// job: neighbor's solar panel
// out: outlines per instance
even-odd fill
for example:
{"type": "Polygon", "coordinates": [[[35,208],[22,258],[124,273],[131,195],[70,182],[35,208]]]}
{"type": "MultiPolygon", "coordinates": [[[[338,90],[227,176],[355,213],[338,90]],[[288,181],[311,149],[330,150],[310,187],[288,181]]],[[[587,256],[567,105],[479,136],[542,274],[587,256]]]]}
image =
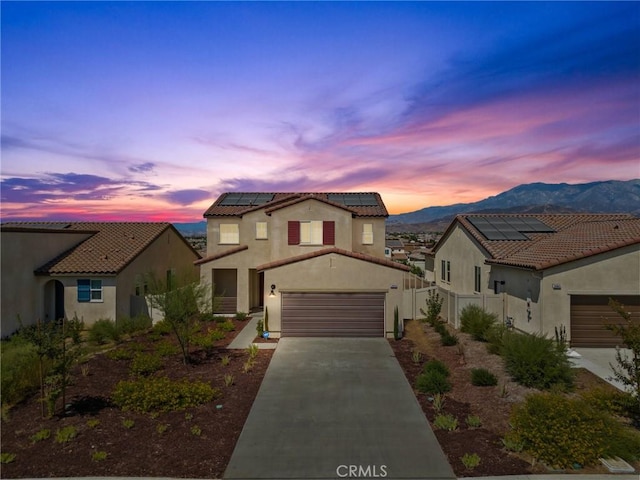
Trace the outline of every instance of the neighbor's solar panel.
{"type": "Polygon", "coordinates": [[[328,194],[327,198],[330,201],[348,206],[379,206],[376,196],[374,194],[366,193],[360,194],[356,193],[354,194],[328,194]]]}

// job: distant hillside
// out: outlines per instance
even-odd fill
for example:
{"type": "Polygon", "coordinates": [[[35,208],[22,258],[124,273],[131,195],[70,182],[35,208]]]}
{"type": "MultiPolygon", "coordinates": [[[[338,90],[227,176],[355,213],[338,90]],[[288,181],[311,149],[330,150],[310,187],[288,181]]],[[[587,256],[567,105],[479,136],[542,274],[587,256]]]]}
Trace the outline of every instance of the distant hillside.
{"type": "Polygon", "coordinates": [[[388,232],[407,227],[398,224],[411,224],[412,231],[418,224],[424,224],[422,230],[427,226],[431,226],[427,231],[437,231],[443,229],[431,227],[446,226],[457,214],[468,213],[565,213],[580,212],[603,213],[630,213],[640,217],[640,179],[625,181],[605,181],[571,185],[566,183],[558,184],[533,183],[518,186],[510,190],[474,203],[429,207],[413,212],[389,216],[387,223],[388,232]]]}
{"type": "Polygon", "coordinates": [[[206,221],[200,221],[202,222],[186,223],[179,223],[173,222],[173,226],[184,236],[206,236],[206,221]]]}

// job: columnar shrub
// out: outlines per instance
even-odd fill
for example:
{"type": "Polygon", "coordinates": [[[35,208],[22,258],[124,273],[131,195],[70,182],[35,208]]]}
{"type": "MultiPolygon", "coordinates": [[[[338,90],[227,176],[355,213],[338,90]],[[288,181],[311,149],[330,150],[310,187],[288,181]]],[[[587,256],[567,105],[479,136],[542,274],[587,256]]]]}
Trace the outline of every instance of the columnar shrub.
{"type": "Polygon", "coordinates": [[[476,369],[471,369],[471,381],[474,386],[493,386],[497,385],[498,381],[496,376],[488,370],[483,368],[476,369]]]}
{"type": "Polygon", "coordinates": [[[219,390],[213,388],[210,384],[199,381],[190,382],[186,380],[171,380],[165,377],[143,377],[139,379],[128,381],[122,381],[117,384],[112,394],[112,401],[123,410],[129,410],[148,413],[155,412],[163,412],[181,410],[208,402],[219,395],[219,390]]]}
{"type": "Polygon", "coordinates": [[[554,385],[569,390],[573,385],[574,376],[570,362],[563,350],[558,348],[553,340],[537,334],[525,334],[510,332],[503,336],[502,341],[501,354],[504,359],[506,369],[515,381],[525,386],[541,389],[548,389],[554,385]]]}
{"type": "Polygon", "coordinates": [[[437,359],[432,359],[425,363],[423,367],[423,372],[425,373],[435,371],[440,373],[447,377],[451,374],[448,368],[445,363],[437,359]]]}
{"type": "Polygon", "coordinates": [[[582,398],[569,398],[559,393],[541,393],[531,395],[521,404],[515,405],[510,420],[513,430],[508,434],[510,442],[521,443],[528,452],[538,459],[550,465],[565,468],[575,464],[586,465],[595,464],[601,456],[620,456],[629,460],[640,455],[640,434],[626,428],[604,411],[598,410],[582,398]]]}
{"type": "Polygon", "coordinates": [[[497,315],[487,312],[479,306],[471,304],[463,308],[460,315],[461,326],[460,330],[465,333],[469,333],[475,340],[482,341],[487,341],[487,332],[497,321],[497,315]]]}

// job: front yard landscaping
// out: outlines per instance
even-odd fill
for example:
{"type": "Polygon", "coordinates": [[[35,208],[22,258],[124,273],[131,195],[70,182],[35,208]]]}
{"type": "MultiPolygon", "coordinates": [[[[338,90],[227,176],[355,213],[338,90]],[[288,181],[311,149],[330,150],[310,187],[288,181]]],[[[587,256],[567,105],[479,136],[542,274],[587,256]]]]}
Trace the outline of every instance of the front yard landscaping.
{"type": "MultiPolygon", "coordinates": [[[[487,351],[488,344],[474,339],[473,335],[456,331],[447,326],[435,324],[435,328],[417,319],[405,323],[405,337],[398,341],[389,341],[401,366],[451,465],[458,476],[476,476],[566,472],[571,473],[610,473],[607,469],[598,463],[580,464],[576,462],[561,466],[537,460],[523,448],[523,440],[511,433],[512,409],[517,405],[523,406],[532,394],[540,394],[540,390],[516,383],[506,371],[503,358],[487,351]],[[426,382],[428,387],[439,388],[445,393],[422,393],[426,382]],[[449,335],[457,336],[457,343],[444,347],[449,335]],[[444,326],[448,334],[441,334],[444,326]],[[440,374],[444,368],[449,374],[440,374]]],[[[574,387],[565,393],[555,386],[539,403],[552,406],[563,405],[571,399],[580,407],[597,416],[597,408],[587,407],[580,399],[587,398],[615,411],[615,399],[619,392],[608,383],[583,369],[578,369],[573,380],[574,387]]],[[[576,423],[569,420],[569,436],[573,430],[577,436],[568,438],[560,417],[552,441],[547,443],[558,448],[549,457],[560,463],[574,454],[570,448],[584,441],[576,423]]],[[[640,433],[629,426],[629,420],[620,415],[615,417],[616,425],[603,424],[604,431],[624,425],[626,439],[637,458],[640,453],[640,433]]],[[[640,463],[632,460],[632,464],[638,471],[640,463]]]]}
{"type": "Polygon", "coordinates": [[[246,324],[246,320],[232,319],[219,329],[213,321],[203,324],[200,345],[191,346],[190,363],[185,365],[178,343],[167,330],[154,329],[103,345],[100,352],[94,353],[72,368],[72,383],[67,389],[65,415],[59,401],[57,414],[47,418],[42,417],[39,393],[32,394],[24,401],[3,412],[1,445],[3,478],[33,478],[89,476],[220,478],[224,472],[274,350],[227,350],[226,346],[246,324]],[[206,335],[212,341],[201,341],[206,335]]]}

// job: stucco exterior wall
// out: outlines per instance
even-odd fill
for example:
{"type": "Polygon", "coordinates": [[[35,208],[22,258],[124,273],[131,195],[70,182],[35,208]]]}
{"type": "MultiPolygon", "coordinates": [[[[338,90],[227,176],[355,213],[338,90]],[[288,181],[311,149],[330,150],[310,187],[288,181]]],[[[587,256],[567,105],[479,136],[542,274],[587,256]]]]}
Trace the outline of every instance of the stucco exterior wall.
{"type": "Polygon", "coordinates": [[[89,326],[99,319],[109,319],[114,320],[116,317],[116,276],[103,276],[81,275],[70,277],[55,277],[55,279],[63,283],[64,287],[64,296],[65,314],[66,318],[72,318],[76,317],[84,322],[85,326],[89,326]],[[77,279],[102,280],[102,301],[96,302],[78,302],[77,291],[77,279]]]}
{"type": "Polygon", "coordinates": [[[434,276],[437,286],[461,294],[474,294],[474,266],[481,266],[481,289],[480,293],[493,293],[493,286],[489,282],[491,268],[484,263],[488,256],[484,253],[484,249],[460,226],[456,225],[435,253],[434,270],[434,276]],[[443,281],[441,277],[441,260],[451,261],[450,282],[443,281]]]}
{"type": "Polygon", "coordinates": [[[35,324],[39,318],[45,322],[44,286],[49,279],[35,276],[33,271],[42,266],[53,258],[76,245],[90,236],[90,234],[75,232],[54,233],[48,232],[21,232],[1,231],[0,236],[0,272],[2,272],[0,290],[1,333],[3,337],[11,334],[19,327],[18,314],[25,326],[35,324]]]}
{"type": "Polygon", "coordinates": [[[500,284],[499,288],[504,296],[504,309],[506,317],[516,329],[529,333],[542,333],[540,288],[543,273],[527,269],[510,268],[497,265],[491,265],[490,282],[492,286],[495,280],[500,284]]]}
{"type": "Polygon", "coordinates": [[[402,286],[404,271],[332,253],[304,261],[265,270],[265,304],[269,312],[269,325],[270,331],[276,337],[280,337],[281,325],[281,308],[282,292],[322,291],[327,292],[357,292],[374,291],[386,293],[385,308],[385,329],[387,336],[393,336],[394,309],[397,305],[399,312],[399,318],[403,319],[403,293],[402,286]],[[276,294],[274,298],[268,296],[271,283],[276,285],[276,294]]]}

